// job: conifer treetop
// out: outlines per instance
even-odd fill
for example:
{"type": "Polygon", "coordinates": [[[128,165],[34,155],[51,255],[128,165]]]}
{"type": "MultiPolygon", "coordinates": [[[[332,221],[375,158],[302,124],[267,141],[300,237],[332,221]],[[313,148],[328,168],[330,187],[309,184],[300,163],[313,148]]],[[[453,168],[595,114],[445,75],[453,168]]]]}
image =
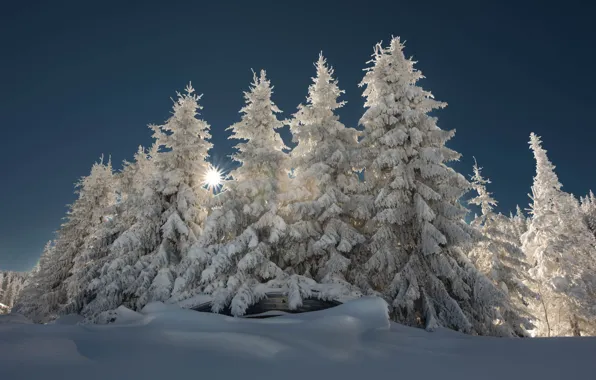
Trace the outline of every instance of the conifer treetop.
{"type": "Polygon", "coordinates": [[[547,151],[542,146],[542,141],[539,136],[532,132],[530,135],[530,148],[533,152],[536,162],[536,173],[533,184],[531,197],[533,201],[532,211],[534,214],[543,207],[549,207],[547,203],[554,201],[554,197],[561,191],[562,186],[555,171],[555,167],[550,161],[547,155],[547,151]]]}
{"type": "Polygon", "coordinates": [[[187,182],[193,189],[202,186],[202,179],[210,166],[206,160],[213,144],[208,141],[211,137],[209,131],[210,125],[203,120],[198,118],[199,112],[203,107],[198,103],[202,96],[196,94],[190,82],[186,87],[184,93],[177,92],[177,97],[174,101],[172,114],[165,124],[148,126],[154,131],[155,147],[151,153],[156,156],[156,163],[169,178],[172,183],[167,185],[174,187],[182,181],[187,182]]]}
{"type": "Polygon", "coordinates": [[[271,98],[273,88],[266,76],[265,70],[261,70],[259,77],[254,71],[250,91],[243,92],[246,104],[239,112],[243,114],[240,121],[227,128],[233,132],[229,139],[247,140],[236,145],[237,152],[232,155],[232,159],[244,165],[234,171],[237,178],[244,170],[253,170],[255,164],[262,164],[254,161],[256,157],[264,159],[278,159],[284,154],[283,150],[287,148],[276,130],[285,126],[284,122],[277,119],[274,114],[282,112],[274,103],[271,98]]]}
{"type": "Polygon", "coordinates": [[[476,159],[474,159],[475,163],[473,167],[473,174],[471,177],[472,185],[476,191],[478,195],[467,202],[470,204],[476,205],[481,207],[482,215],[485,217],[493,213],[493,209],[498,203],[492,196],[492,194],[486,189],[486,185],[491,183],[490,179],[486,179],[482,176],[481,172],[482,168],[477,165],[476,159]]]}

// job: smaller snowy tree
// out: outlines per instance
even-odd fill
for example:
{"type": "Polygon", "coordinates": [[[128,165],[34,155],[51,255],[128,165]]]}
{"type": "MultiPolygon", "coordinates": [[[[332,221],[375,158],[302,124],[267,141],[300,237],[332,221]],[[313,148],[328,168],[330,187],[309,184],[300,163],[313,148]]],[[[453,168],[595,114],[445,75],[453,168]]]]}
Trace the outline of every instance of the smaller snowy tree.
{"type": "Polygon", "coordinates": [[[539,319],[538,324],[537,335],[545,336],[596,335],[596,267],[594,252],[596,248],[596,240],[583,221],[578,201],[570,194],[564,192],[555,172],[555,167],[548,158],[540,137],[532,133],[530,137],[530,145],[536,161],[536,172],[532,189],[531,221],[527,232],[522,236],[523,248],[529,258],[532,265],[530,272],[536,283],[537,300],[534,304],[535,314],[539,319]]]}
{"type": "MultiPolygon", "coordinates": [[[[6,306],[8,309],[3,312],[9,312],[12,307],[19,296],[24,284],[27,274],[20,272],[9,271],[1,272],[0,270],[0,303],[6,306]]],[[[2,313],[1,309],[0,313],[2,313]]]]}
{"type": "Polygon", "coordinates": [[[528,218],[524,214],[519,206],[516,206],[516,214],[511,216],[511,213],[509,218],[513,232],[516,237],[517,244],[521,246],[521,236],[527,231],[528,227],[528,218]]]}
{"type": "Polygon", "coordinates": [[[40,323],[47,322],[57,317],[55,305],[58,305],[57,292],[51,290],[55,282],[55,274],[51,270],[51,263],[59,259],[58,253],[55,249],[54,242],[50,241],[45,246],[39,261],[28,275],[13,307],[12,312],[21,314],[35,322],[40,323]]]}
{"type": "Polygon", "coordinates": [[[85,178],[82,186],[87,190],[87,196],[92,197],[100,202],[94,210],[96,214],[94,218],[95,223],[74,257],[70,276],[65,281],[67,293],[67,302],[60,311],[61,314],[79,313],[92,296],[88,291],[88,286],[98,274],[98,268],[102,266],[108,253],[109,247],[120,231],[114,228],[115,224],[113,220],[117,213],[116,195],[117,181],[113,173],[110,160],[106,165],[97,162],[92,168],[91,175],[85,178]]]}
{"type": "Polygon", "coordinates": [[[118,191],[120,201],[117,205],[117,214],[112,223],[110,229],[118,232],[118,236],[109,247],[108,253],[104,260],[97,263],[97,274],[88,285],[87,290],[92,296],[90,302],[82,309],[82,314],[88,318],[93,318],[100,314],[124,305],[132,309],[136,308],[135,285],[143,268],[140,262],[141,258],[154,251],[158,245],[160,218],[163,207],[159,197],[150,185],[150,181],[155,172],[153,158],[158,152],[155,144],[149,152],[140,146],[134,157],[134,162],[125,162],[121,170],[118,191]]]}
{"type": "Polygon", "coordinates": [[[581,209],[584,215],[585,222],[588,227],[594,234],[596,237],[596,198],[591,190],[588,195],[581,199],[581,209]]]}
{"type": "Polygon", "coordinates": [[[529,266],[512,227],[512,221],[501,214],[496,214],[493,208],[497,206],[497,202],[485,186],[492,182],[482,176],[480,167],[475,163],[473,169],[474,173],[471,177],[472,185],[478,196],[468,200],[469,204],[479,206],[481,210],[481,215],[476,217],[471,223],[479,232],[468,254],[474,265],[508,296],[510,302],[504,302],[501,312],[513,325],[520,328],[518,332],[523,335],[523,329],[529,329],[533,327],[531,323],[532,318],[529,308],[529,301],[536,296],[527,285],[531,280],[528,274],[529,266]]]}
{"type": "Polygon", "coordinates": [[[111,163],[104,164],[103,159],[94,164],[89,175],[81,179],[76,185],[78,197],[68,211],[65,223],[61,226],[54,244],[49,251],[52,255],[52,259],[40,261],[41,286],[44,302],[44,315],[40,315],[39,319],[53,318],[58,315],[69,312],[73,309],[72,304],[78,304],[79,286],[78,282],[81,272],[85,270],[87,261],[80,255],[104,221],[105,212],[115,203],[115,195],[113,188],[111,163]]]}

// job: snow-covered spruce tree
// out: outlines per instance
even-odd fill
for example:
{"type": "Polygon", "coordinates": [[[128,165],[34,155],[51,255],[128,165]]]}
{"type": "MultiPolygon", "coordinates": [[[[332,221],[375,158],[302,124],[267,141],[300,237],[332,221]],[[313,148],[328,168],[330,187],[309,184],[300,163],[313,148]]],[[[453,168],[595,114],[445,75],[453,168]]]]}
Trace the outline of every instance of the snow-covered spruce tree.
{"type": "Polygon", "coordinates": [[[288,274],[289,308],[301,306],[303,297],[336,298],[340,295],[361,294],[346,278],[350,267],[350,253],[356,245],[364,243],[365,238],[354,227],[346,206],[350,203],[350,193],[359,179],[352,169],[350,155],[357,147],[358,131],[352,128],[345,128],[334,111],[346,104],[338,99],[342,93],[333,77],[333,69],[327,66],[325,59],[321,53],[316,64],[316,76],[309,88],[306,106],[301,104],[290,122],[290,127],[296,147],[292,150],[290,165],[293,170],[294,177],[287,192],[280,197],[281,212],[288,224],[287,234],[278,250],[282,266],[288,274]]]}
{"type": "Polygon", "coordinates": [[[362,197],[363,204],[370,207],[359,210],[363,218],[369,213],[373,218],[364,221],[371,236],[368,245],[370,255],[362,270],[366,272],[372,287],[383,294],[390,303],[393,319],[411,325],[424,326],[428,329],[442,326],[464,332],[488,335],[514,335],[516,328],[509,325],[498,312],[498,307],[504,302],[502,294],[492,283],[473,266],[459,247],[469,241],[473,229],[462,220],[467,211],[459,202],[460,197],[470,188],[469,182],[445,163],[458,159],[460,155],[444,145],[454,135],[454,131],[443,131],[436,125],[437,119],[427,114],[433,110],[445,107],[445,103],[435,101],[430,93],[415,84],[423,75],[413,67],[414,62],[405,58],[400,38],[393,38],[388,49],[376,44],[372,67],[367,69],[363,81],[366,111],[359,123],[365,127],[354,167],[365,167],[365,194],[370,198],[362,197]]]}
{"type": "Polygon", "coordinates": [[[585,223],[596,237],[596,198],[591,190],[588,195],[581,199],[581,209],[584,215],[585,223]]]}
{"type": "Polygon", "coordinates": [[[121,225],[118,221],[119,203],[117,202],[120,176],[112,173],[112,168],[110,162],[108,165],[96,166],[96,170],[100,171],[94,177],[103,187],[98,187],[98,192],[103,192],[109,201],[102,209],[100,216],[101,221],[86,238],[75,257],[73,263],[72,275],[66,279],[67,297],[67,303],[60,309],[60,314],[80,313],[83,307],[96,295],[88,289],[92,281],[99,276],[98,272],[107,260],[110,246],[122,231],[121,225]]]}
{"type": "MultiPolygon", "coordinates": [[[[135,267],[142,268],[134,283],[125,292],[135,299],[129,300],[137,310],[152,301],[164,301],[170,298],[177,275],[176,268],[188,254],[190,248],[197,240],[206,212],[203,204],[211,194],[202,187],[204,177],[209,167],[206,160],[212,144],[207,141],[210,137],[208,123],[197,118],[198,112],[202,107],[198,104],[200,97],[194,94],[194,90],[189,83],[184,94],[179,94],[174,104],[173,114],[164,125],[151,126],[154,132],[155,144],[161,149],[153,157],[155,172],[151,175],[147,185],[151,189],[144,192],[149,204],[149,221],[158,221],[158,225],[145,224],[145,226],[132,225],[133,230],[128,233],[126,239],[138,239],[142,242],[150,242],[156,227],[159,232],[157,247],[138,259],[135,267]],[[156,220],[154,212],[157,208],[161,209],[156,220]],[[146,235],[139,237],[138,232],[146,235]]],[[[123,249],[146,249],[136,243],[119,239],[118,244],[123,249]]],[[[139,218],[139,223],[148,223],[139,218]]]]}
{"type": "Polygon", "coordinates": [[[0,271],[0,303],[6,307],[0,307],[0,314],[10,312],[24,285],[28,273],[9,271],[0,271]]]}
{"type": "Polygon", "coordinates": [[[529,303],[536,295],[526,284],[531,282],[528,272],[529,267],[510,219],[501,214],[496,214],[492,208],[498,204],[486,187],[491,181],[482,177],[481,168],[475,163],[473,169],[474,173],[471,178],[473,187],[476,192],[477,196],[468,200],[469,204],[479,206],[481,210],[481,215],[476,217],[471,223],[479,232],[478,236],[472,244],[468,255],[477,268],[490,279],[509,297],[510,301],[504,303],[500,312],[513,326],[520,327],[519,334],[525,333],[521,328],[528,329],[534,327],[531,322],[533,318],[530,312],[529,303]]]}
{"type": "Polygon", "coordinates": [[[564,192],[555,172],[555,167],[549,160],[540,138],[532,132],[530,136],[530,146],[536,161],[536,173],[532,188],[531,221],[527,232],[522,236],[523,248],[532,266],[530,273],[536,283],[538,298],[534,303],[534,314],[538,318],[536,335],[544,336],[596,335],[596,258],[594,254],[596,247],[596,240],[584,222],[578,201],[570,194],[564,192]]]}
{"type": "Polygon", "coordinates": [[[527,217],[524,214],[518,204],[516,207],[516,215],[510,215],[509,217],[512,229],[516,237],[518,245],[521,245],[521,236],[527,231],[529,222],[527,217]]]}
{"type": "Polygon", "coordinates": [[[193,250],[198,262],[207,263],[201,274],[201,289],[214,296],[213,311],[218,312],[229,306],[233,315],[243,315],[248,307],[265,296],[266,285],[275,286],[272,280],[285,278],[283,271],[275,264],[276,260],[272,256],[274,247],[284,235],[287,226],[277,211],[277,194],[283,192],[288,179],[287,156],[283,151],[286,147],[276,130],[284,125],[274,114],[281,112],[271,100],[272,88],[265,72],[261,71],[260,76],[255,75],[250,91],[244,93],[246,104],[241,110],[241,120],[228,128],[232,131],[232,139],[244,140],[236,145],[237,152],[231,157],[241,165],[229,174],[234,179],[227,182],[227,191],[221,194],[221,207],[213,211],[205,224],[205,230],[200,242],[193,250]]]}
{"type": "Polygon", "coordinates": [[[56,298],[57,293],[50,290],[54,284],[54,273],[49,272],[52,268],[51,263],[59,259],[53,242],[49,241],[45,246],[39,261],[26,278],[24,285],[12,309],[12,313],[18,313],[24,315],[31,320],[37,323],[44,323],[57,317],[55,305],[59,303],[56,298]]]}
{"type": "Polygon", "coordinates": [[[140,275],[142,267],[138,262],[141,257],[155,250],[158,243],[160,220],[161,213],[163,208],[160,199],[150,185],[150,181],[155,172],[152,158],[158,152],[155,144],[148,153],[141,145],[135,155],[133,162],[124,162],[122,171],[118,175],[119,179],[117,191],[119,200],[116,206],[116,214],[111,222],[105,226],[117,237],[108,248],[107,256],[95,262],[95,275],[87,285],[86,290],[90,296],[89,301],[84,307],[81,314],[91,319],[103,312],[108,311],[122,305],[132,308],[136,308],[134,293],[136,289],[130,289],[140,275]]]}
{"type": "Polygon", "coordinates": [[[51,318],[68,311],[71,299],[73,286],[76,287],[76,279],[87,263],[79,256],[103,222],[107,211],[111,208],[115,201],[111,163],[104,164],[103,159],[99,162],[94,163],[88,176],[84,177],[76,184],[78,197],[67,212],[66,221],[61,227],[57,234],[55,244],[52,248],[54,259],[40,263],[40,273],[43,273],[42,289],[44,298],[47,303],[46,315],[40,318],[51,318]]]}

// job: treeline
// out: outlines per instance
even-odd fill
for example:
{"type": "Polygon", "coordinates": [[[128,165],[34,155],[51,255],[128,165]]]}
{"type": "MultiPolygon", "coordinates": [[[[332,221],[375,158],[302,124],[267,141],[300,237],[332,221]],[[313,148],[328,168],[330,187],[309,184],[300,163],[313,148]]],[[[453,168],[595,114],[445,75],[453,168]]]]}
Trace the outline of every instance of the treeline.
{"type": "Polygon", "coordinates": [[[78,198],[70,207],[65,221],[53,241],[47,244],[37,267],[31,272],[13,310],[42,323],[64,314],[79,313],[90,322],[105,323],[110,311],[121,305],[137,310],[152,301],[176,302],[201,294],[211,294],[215,313],[228,307],[237,316],[272,290],[286,293],[290,307],[298,307],[305,298],[340,299],[376,294],[388,302],[392,320],[429,329],[441,326],[472,334],[503,336],[595,335],[596,297],[596,206],[593,194],[580,201],[563,191],[539,138],[532,134],[531,145],[537,164],[529,218],[518,209],[516,215],[505,216],[492,211],[496,203],[477,164],[470,182],[447,164],[461,156],[446,145],[455,132],[440,129],[430,112],[446,106],[417,84],[422,75],[404,55],[402,41],[394,37],[387,48],[378,44],[362,81],[366,109],[359,122],[363,131],[344,126],[335,113],[344,103],[332,69],[320,55],[306,101],[288,121],[279,119],[280,111],[272,101],[272,87],[264,71],[254,75],[239,121],[228,128],[239,142],[232,158],[240,165],[228,174],[221,192],[214,192],[204,183],[209,170],[210,126],[200,118],[200,99],[190,85],[175,99],[172,116],[162,125],[152,125],[154,144],[147,149],[140,146],[132,162],[125,162],[122,170],[115,173],[110,162],[98,161],[77,185],[78,198]],[[478,194],[469,203],[479,207],[480,214],[469,224],[464,221],[468,211],[460,199],[471,189],[478,194]],[[276,130],[289,123],[295,146],[290,153],[276,130]]]}
{"type": "Polygon", "coordinates": [[[27,273],[8,271],[0,271],[0,314],[8,313],[12,307],[23,287],[27,274],[27,273]]]}

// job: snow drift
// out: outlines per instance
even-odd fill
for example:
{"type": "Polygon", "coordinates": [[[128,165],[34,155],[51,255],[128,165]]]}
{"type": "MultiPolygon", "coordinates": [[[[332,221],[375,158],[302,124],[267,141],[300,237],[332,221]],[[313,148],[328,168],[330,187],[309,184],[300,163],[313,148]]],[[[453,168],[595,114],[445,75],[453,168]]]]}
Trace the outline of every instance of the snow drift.
{"type": "Polygon", "coordinates": [[[76,325],[78,319],[72,316],[63,317],[52,325],[23,324],[23,319],[16,315],[0,316],[0,379],[86,379],[188,379],[192,378],[237,379],[368,379],[386,378],[392,376],[421,379],[520,379],[539,378],[543,380],[576,377],[589,378],[596,370],[593,354],[596,350],[596,338],[515,339],[475,337],[440,329],[433,333],[388,322],[386,302],[378,298],[362,298],[331,309],[315,312],[259,320],[236,318],[181,309],[174,305],[151,303],[138,313],[122,307],[117,310],[115,323],[108,325],[76,325]]]}

